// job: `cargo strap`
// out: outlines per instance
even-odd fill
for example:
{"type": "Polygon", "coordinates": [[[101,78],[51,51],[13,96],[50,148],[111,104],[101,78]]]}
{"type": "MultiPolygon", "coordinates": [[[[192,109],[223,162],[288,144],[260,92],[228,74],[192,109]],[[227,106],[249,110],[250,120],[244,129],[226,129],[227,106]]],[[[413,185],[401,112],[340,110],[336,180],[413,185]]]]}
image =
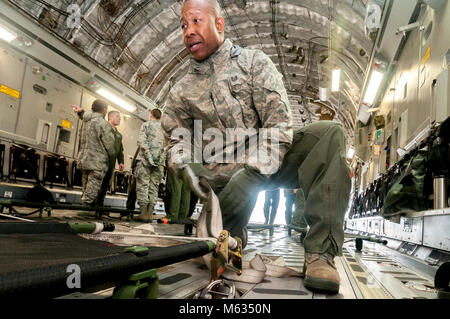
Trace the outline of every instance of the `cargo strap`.
{"type": "MultiPolygon", "coordinates": [[[[262,282],[265,276],[280,277],[296,276],[297,277],[301,276],[300,273],[290,268],[273,264],[273,261],[268,257],[260,255],[256,255],[250,262],[242,261],[242,273],[240,274],[235,271],[227,269],[222,274],[223,278],[230,280],[256,284],[262,282]]],[[[203,204],[203,208],[198,219],[197,234],[198,237],[212,237],[218,239],[223,230],[222,217],[219,201],[213,190],[209,186],[207,201],[203,204]]],[[[238,246],[238,241],[232,237],[228,237],[228,248],[234,251],[238,246]]],[[[211,262],[213,257],[212,252],[202,257],[207,266],[211,271],[211,262]]]]}

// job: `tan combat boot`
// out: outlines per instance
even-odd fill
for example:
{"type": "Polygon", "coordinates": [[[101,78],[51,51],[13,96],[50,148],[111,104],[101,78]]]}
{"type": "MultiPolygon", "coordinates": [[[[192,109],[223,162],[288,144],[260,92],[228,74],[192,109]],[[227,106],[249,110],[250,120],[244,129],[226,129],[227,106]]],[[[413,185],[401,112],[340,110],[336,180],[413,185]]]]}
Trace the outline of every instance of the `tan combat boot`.
{"type": "Polygon", "coordinates": [[[146,204],[142,204],[144,205],[140,205],[140,213],[138,217],[135,220],[139,222],[147,223],[151,222],[152,218],[152,216],[153,215],[149,214],[148,207],[150,205],[146,204]]]}
{"type": "Polygon", "coordinates": [[[317,290],[326,292],[331,293],[338,293],[339,291],[340,279],[339,274],[335,265],[334,260],[334,256],[326,253],[322,254],[312,253],[314,254],[306,253],[305,251],[305,262],[303,270],[305,276],[304,283],[305,287],[311,290],[317,290]]]}

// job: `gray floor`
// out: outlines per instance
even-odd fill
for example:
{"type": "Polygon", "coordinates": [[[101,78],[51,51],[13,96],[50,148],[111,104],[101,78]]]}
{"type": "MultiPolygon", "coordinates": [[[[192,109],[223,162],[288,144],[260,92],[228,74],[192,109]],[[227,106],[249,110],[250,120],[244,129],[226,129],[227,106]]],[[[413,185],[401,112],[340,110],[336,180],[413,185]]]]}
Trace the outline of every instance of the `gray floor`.
{"type": "MultiPolygon", "coordinates": [[[[242,298],[257,299],[413,299],[436,299],[436,293],[433,286],[433,268],[414,258],[400,253],[394,249],[396,244],[391,242],[390,248],[376,243],[364,242],[363,252],[356,252],[354,241],[347,238],[344,247],[344,255],[335,259],[341,279],[339,294],[329,295],[313,293],[304,287],[302,278],[298,277],[278,278],[266,276],[262,283],[256,284],[234,282],[242,298]]],[[[250,230],[248,244],[243,253],[243,259],[249,261],[257,254],[276,257],[282,256],[286,266],[301,272],[304,260],[304,250],[299,239],[299,234],[293,231],[290,238],[285,227],[280,226],[276,228],[272,236],[268,230],[250,230]]],[[[158,298],[165,299],[191,298],[195,292],[205,287],[209,281],[209,271],[200,258],[198,258],[157,269],[160,282],[158,298]]],[[[117,219],[115,214],[111,214],[111,218],[104,216],[104,220],[116,224],[116,231],[121,232],[149,234],[151,229],[158,234],[165,235],[185,236],[183,232],[184,225],[172,225],[152,224],[150,228],[142,228],[143,224],[135,222],[129,222],[117,219]]],[[[95,221],[95,218],[78,216],[76,211],[53,211],[51,219],[43,219],[54,222],[95,221]]],[[[62,298],[109,298],[112,294],[113,287],[93,293],[76,293],[62,298]]],[[[156,244],[167,245],[171,242],[160,239],[156,239],[148,245],[156,244]]],[[[26,218],[35,221],[42,221],[36,214],[26,218]]],[[[163,213],[158,210],[156,217],[164,217],[163,213]]],[[[19,210],[25,213],[31,210],[23,208],[19,210]]],[[[1,222],[13,220],[1,218],[1,222]]]]}

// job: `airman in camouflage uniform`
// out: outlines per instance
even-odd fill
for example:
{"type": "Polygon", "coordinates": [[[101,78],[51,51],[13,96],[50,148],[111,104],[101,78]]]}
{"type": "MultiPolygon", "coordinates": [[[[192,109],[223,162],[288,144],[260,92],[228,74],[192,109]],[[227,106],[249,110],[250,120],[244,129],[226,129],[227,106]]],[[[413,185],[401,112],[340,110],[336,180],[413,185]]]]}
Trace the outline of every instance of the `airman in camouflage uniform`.
{"type": "Polygon", "coordinates": [[[138,141],[139,151],[136,161],[135,178],[136,176],[136,193],[137,201],[140,207],[140,215],[137,220],[144,222],[151,222],[153,212],[158,196],[158,188],[163,176],[165,163],[164,143],[164,139],[161,127],[161,111],[154,109],[150,112],[149,121],[145,122],[141,127],[138,141]]]}
{"type": "MultiPolygon", "coordinates": [[[[107,191],[110,187],[117,159],[119,166],[119,170],[123,172],[124,164],[124,159],[122,138],[122,134],[118,131],[117,127],[120,123],[121,119],[119,111],[112,111],[108,113],[108,122],[110,123],[114,137],[115,142],[114,143],[115,153],[109,157],[109,166],[107,171],[105,174],[98,196],[92,205],[95,206],[103,207],[107,191]]],[[[77,115],[82,121],[84,117],[85,111],[78,107],[77,106],[76,110],[77,115]]],[[[98,216],[105,214],[102,212],[97,212],[98,216]]]]}
{"type": "MultiPolygon", "coordinates": [[[[115,140],[114,145],[115,151],[113,155],[109,159],[109,166],[107,171],[104,177],[98,197],[96,202],[96,206],[103,207],[107,191],[111,188],[111,182],[113,178],[116,165],[116,161],[119,165],[119,171],[123,171],[124,167],[124,150],[122,140],[122,134],[118,131],[117,126],[120,125],[121,117],[119,111],[110,111],[108,114],[108,121],[111,125],[115,140]]],[[[103,214],[109,215],[110,213],[98,212],[99,217],[103,214]]]]}
{"type": "MultiPolygon", "coordinates": [[[[229,230],[232,236],[240,236],[246,242],[246,227],[260,191],[270,187],[291,188],[302,188],[305,196],[305,217],[311,229],[304,240],[305,252],[305,286],[312,289],[318,289],[336,293],[339,289],[339,276],[334,263],[334,256],[342,254],[343,236],[343,222],[350,191],[350,175],[345,156],[345,141],[341,125],[330,121],[321,121],[301,128],[293,132],[290,105],[281,75],[269,57],[259,50],[243,49],[224,39],[224,20],[220,13],[220,8],[216,0],[185,0],[181,15],[181,26],[185,45],[192,55],[189,71],[171,90],[167,99],[162,124],[168,144],[169,167],[177,172],[190,183],[192,189],[201,199],[206,200],[201,178],[206,179],[218,196],[222,212],[224,229],[229,230]],[[177,153],[172,150],[187,142],[172,132],[179,127],[188,129],[194,137],[195,120],[202,120],[201,133],[210,128],[217,128],[225,137],[227,128],[274,128],[279,130],[278,139],[274,138],[277,148],[271,143],[266,145],[271,151],[271,156],[278,156],[279,165],[276,173],[267,172],[263,163],[199,163],[180,161],[177,153]]],[[[223,152],[236,152],[236,145],[224,145],[223,152]]],[[[196,142],[194,138],[189,142],[190,149],[195,149],[196,142]]]]}
{"type": "Polygon", "coordinates": [[[109,158],[115,154],[115,149],[114,145],[115,141],[111,125],[104,119],[107,112],[107,104],[101,100],[94,100],[92,107],[92,112],[83,116],[83,124],[80,141],[80,146],[78,158],[78,166],[82,171],[82,177],[83,187],[81,200],[87,205],[92,205],[98,197],[102,182],[108,168],[110,162],[109,158]]]}

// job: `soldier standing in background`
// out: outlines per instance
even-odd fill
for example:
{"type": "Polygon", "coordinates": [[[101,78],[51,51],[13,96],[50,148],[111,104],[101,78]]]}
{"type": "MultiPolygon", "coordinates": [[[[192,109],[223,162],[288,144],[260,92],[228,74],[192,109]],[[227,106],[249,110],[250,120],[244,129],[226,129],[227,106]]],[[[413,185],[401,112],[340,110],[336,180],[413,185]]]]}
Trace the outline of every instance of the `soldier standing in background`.
{"type": "Polygon", "coordinates": [[[265,219],[265,224],[270,224],[271,226],[274,222],[276,216],[279,203],[280,189],[276,189],[270,190],[266,190],[265,193],[264,213],[265,219]]]}
{"type": "Polygon", "coordinates": [[[136,220],[144,222],[151,222],[153,212],[158,196],[159,185],[164,173],[165,158],[164,149],[164,139],[161,126],[161,111],[157,109],[152,109],[149,115],[149,121],[145,122],[141,127],[138,141],[139,151],[136,161],[135,178],[136,176],[136,193],[137,201],[140,207],[140,215],[136,220]]]}
{"type": "MultiPolygon", "coordinates": [[[[82,180],[83,186],[81,199],[85,205],[94,206],[98,197],[102,183],[109,166],[110,161],[110,157],[114,156],[115,152],[114,143],[114,134],[111,126],[104,118],[107,113],[108,104],[105,101],[97,99],[92,103],[92,113],[83,116],[83,124],[80,141],[80,147],[78,157],[78,166],[82,172],[82,180]]],[[[83,110],[78,106],[72,106],[75,113],[81,112],[83,110]]]]}
{"type": "Polygon", "coordinates": [[[307,229],[307,223],[304,217],[305,202],[304,195],[302,189],[285,189],[284,194],[286,203],[286,207],[285,214],[286,225],[292,225],[300,228],[307,229]]]}
{"type": "Polygon", "coordinates": [[[189,213],[190,203],[190,199],[191,191],[188,185],[175,175],[175,174],[172,170],[168,170],[167,172],[166,189],[168,198],[167,202],[168,206],[166,209],[167,219],[186,219],[189,213]]]}

